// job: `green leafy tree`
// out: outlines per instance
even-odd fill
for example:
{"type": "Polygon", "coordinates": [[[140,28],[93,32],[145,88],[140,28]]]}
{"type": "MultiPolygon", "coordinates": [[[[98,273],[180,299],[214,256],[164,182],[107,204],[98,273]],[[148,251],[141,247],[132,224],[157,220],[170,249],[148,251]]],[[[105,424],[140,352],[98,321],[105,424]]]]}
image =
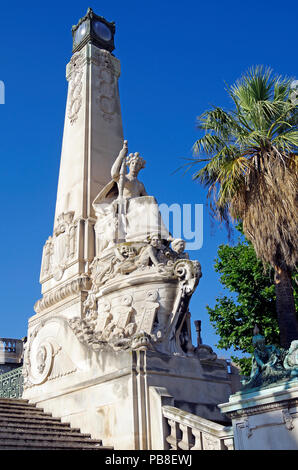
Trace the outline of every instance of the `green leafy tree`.
{"type": "MultiPolygon", "coordinates": [[[[249,354],[253,353],[252,338],[254,326],[257,324],[265,337],[268,344],[279,345],[279,330],[275,305],[276,298],[275,294],[274,275],[269,265],[265,269],[263,263],[257,257],[252,243],[241,237],[235,246],[221,245],[218,249],[218,257],[215,262],[215,269],[220,275],[220,281],[227,291],[227,294],[217,298],[214,308],[207,307],[211,322],[220,338],[217,346],[222,349],[232,348],[236,351],[249,354]]],[[[233,360],[241,366],[241,372],[245,375],[250,374],[251,359],[246,357],[240,358],[233,356],[233,360]]],[[[296,303],[298,303],[298,295],[296,283],[294,283],[294,291],[296,303]]],[[[238,227],[241,232],[241,226],[238,227]]]]}
{"type": "Polygon", "coordinates": [[[255,67],[249,71],[233,86],[227,90],[235,108],[227,111],[219,107],[214,107],[201,115],[198,119],[198,128],[205,133],[194,145],[194,157],[190,165],[205,164],[193,176],[209,189],[208,194],[211,208],[220,219],[228,223],[232,220],[242,221],[245,235],[252,243],[258,257],[265,265],[269,263],[274,268],[274,281],[276,297],[276,309],[280,333],[280,345],[287,349],[293,339],[298,339],[298,328],[291,277],[297,266],[298,248],[297,225],[297,213],[298,123],[298,108],[295,100],[291,100],[291,80],[274,75],[270,69],[255,67]]]}

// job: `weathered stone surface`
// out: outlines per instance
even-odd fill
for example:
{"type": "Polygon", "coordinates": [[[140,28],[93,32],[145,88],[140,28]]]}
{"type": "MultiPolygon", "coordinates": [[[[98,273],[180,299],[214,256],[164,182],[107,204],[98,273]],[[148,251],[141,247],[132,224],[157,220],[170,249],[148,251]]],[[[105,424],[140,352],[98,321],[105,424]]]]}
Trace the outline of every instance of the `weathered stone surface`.
{"type": "Polygon", "coordinates": [[[255,326],[253,339],[254,351],[252,361],[252,367],[250,377],[242,381],[242,390],[249,390],[258,387],[264,387],[288,379],[288,380],[294,377],[298,377],[298,341],[293,341],[289,350],[288,351],[273,345],[266,345],[264,336],[260,334],[259,329],[255,326]]]}
{"type": "Polygon", "coordinates": [[[298,450],[298,380],[293,378],[290,382],[286,380],[279,383],[273,384],[269,387],[263,387],[236,393],[230,397],[229,402],[218,405],[222,412],[229,416],[232,420],[234,433],[235,447],[236,450],[298,450]]]}
{"type": "Polygon", "coordinates": [[[165,425],[161,408],[162,401],[152,390],[162,389],[187,412],[190,408],[207,419],[222,420],[217,404],[228,399],[232,384],[226,361],[217,359],[211,348],[201,344],[196,347],[192,345],[189,303],[202,275],[199,262],[188,258],[183,240],[173,238],[163,223],[155,198],[148,195],[138,176],[146,161],[136,152],[128,155],[128,143],[123,141],[120,106],[117,85],[120,70],[119,61],[108,52],[88,43],[74,54],[66,68],[69,85],[53,233],[44,245],[41,270],[42,298],[35,303],[35,315],[29,319],[28,336],[24,358],[24,397],[58,417],[102,440],[104,444],[119,449],[145,449],[162,448],[165,441],[165,425]]]}
{"type": "Polygon", "coordinates": [[[2,399],[0,401],[0,450],[99,450],[104,449],[100,440],[92,440],[90,435],[81,433],[79,429],[72,429],[69,424],[63,424],[61,421],[33,405],[31,405],[25,400],[2,399]]]}

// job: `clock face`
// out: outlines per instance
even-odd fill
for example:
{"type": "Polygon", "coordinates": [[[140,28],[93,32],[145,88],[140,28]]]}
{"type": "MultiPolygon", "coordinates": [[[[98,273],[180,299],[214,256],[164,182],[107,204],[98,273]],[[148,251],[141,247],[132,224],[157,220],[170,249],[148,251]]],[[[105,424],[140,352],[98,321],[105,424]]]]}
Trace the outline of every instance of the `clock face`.
{"type": "Polygon", "coordinates": [[[112,37],[112,35],[111,31],[103,22],[99,21],[95,21],[94,23],[93,21],[93,29],[96,35],[102,40],[106,41],[110,41],[112,37]]]}
{"type": "Polygon", "coordinates": [[[77,45],[85,35],[87,31],[87,27],[86,23],[82,23],[78,29],[75,34],[75,38],[74,41],[77,45]]]}

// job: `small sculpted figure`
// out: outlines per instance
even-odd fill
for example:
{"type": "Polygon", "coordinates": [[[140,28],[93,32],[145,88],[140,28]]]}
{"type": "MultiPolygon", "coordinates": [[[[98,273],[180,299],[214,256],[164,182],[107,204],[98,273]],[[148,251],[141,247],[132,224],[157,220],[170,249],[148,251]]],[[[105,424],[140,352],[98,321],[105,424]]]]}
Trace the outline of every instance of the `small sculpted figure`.
{"type": "Polygon", "coordinates": [[[123,146],[118,155],[111,169],[111,174],[112,180],[102,189],[93,202],[93,207],[96,213],[97,221],[95,225],[96,239],[96,254],[99,254],[109,248],[111,248],[116,244],[135,241],[143,242],[148,233],[161,233],[164,240],[168,238],[168,230],[162,220],[158,205],[156,200],[153,196],[149,196],[142,182],[138,180],[138,175],[141,169],[145,167],[145,160],[140,156],[138,152],[128,154],[128,150],[127,141],[124,141],[123,146]]]}
{"type": "Polygon", "coordinates": [[[285,369],[290,370],[292,376],[298,376],[298,340],[294,340],[291,344],[283,363],[285,369]]]}
{"type": "Polygon", "coordinates": [[[46,354],[47,356],[46,350],[44,346],[41,346],[38,351],[36,359],[38,372],[41,374],[43,373],[45,366],[46,354]]]}
{"type": "Polygon", "coordinates": [[[178,239],[173,239],[172,244],[171,242],[172,250],[174,251],[176,259],[189,259],[189,257],[188,253],[185,253],[185,249],[186,243],[183,239],[177,238],[178,239]]]}
{"type": "Polygon", "coordinates": [[[122,274],[128,274],[132,272],[137,269],[136,262],[136,250],[132,247],[128,246],[124,246],[120,251],[116,247],[115,250],[116,256],[119,263],[115,268],[114,273],[115,274],[119,273],[122,274]]]}
{"type": "Polygon", "coordinates": [[[148,244],[147,246],[143,248],[137,261],[138,266],[142,267],[151,265],[150,264],[150,262],[155,266],[159,268],[163,267],[163,263],[160,263],[158,259],[158,252],[161,247],[161,239],[159,235],[157,234],[153,234],[147,237],[148,244]]]}
{"type": "Polygon", "coordinates": [[[44,251],[42,267],[42,271],[43,275],[45,275],[49,273],[51,269],[51,260],[53,248],[52,244],[51,237],[46,241],[46,243],[44,247],[44,251]]]}
{"type": "Polygon", "coordinates": [[[258,327],[255,327],[254,332],[253,340],[252,340],[254,348],[250,378],[242,382],[244,389],[252,388],[270,384],[289,377],[291,372],[285,369],[283,363],[285,354],[284,350],[273,345],[266,345],[264,336],[259,333],[258,327]]]}
{"type": "Polygon", "coordinates": [[[128,147],[125,139],[122,149],[112,167],[111,172],[112,179],[118,183],[119,196],[122,198],[134,198],[148,195],[142,182],[139,181],[137,177],[140,170],[145,167],[145,160],[140,156],[138,152],[129,154],[127,158],[128,147]],[[125,174],[125,168],[126,164],[128,166],[129,170],[128,174],[125,174]]]}

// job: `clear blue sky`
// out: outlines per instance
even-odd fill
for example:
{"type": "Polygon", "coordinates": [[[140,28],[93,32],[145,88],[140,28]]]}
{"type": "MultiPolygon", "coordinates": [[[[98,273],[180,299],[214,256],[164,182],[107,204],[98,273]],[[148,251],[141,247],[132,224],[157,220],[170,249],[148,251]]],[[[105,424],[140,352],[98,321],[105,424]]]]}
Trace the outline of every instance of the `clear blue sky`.
{"type": "MultiPolygon", "coordinates": [[[[201,2],[197,0],[106,1],[52,1],[47,3],[38,1],[19,2],[2,2],[0,13],[0,78],[5,84],[5,104],[0,106],[1,165],[0,186],[2,215],[0,236],[1,248],[1,320],[0,337],[21,337],[26,335],[28,318],[34,314],[33,305],[40,296],[39,276],[42,248],[45,241],[52,233],[67,89],[65,67],[71,56],[71,28],[86,12],[89,5],[96,13],[116,22],[115,55],[121,60],[122,72],[119,84],[125,138],[129,140],[129,151],[139,151],[148,162],[141,176],[148,192],[156,197],[159,203],[206,203],[206,192],[196,183],[192,182],[191,175],[172,174],[183,162],[180,158],[191,156],[191,147],[199,135],[195,127],[196,117],[213,104],[227,107],[231,104],[225,94],[225,82],[231,84],[252,65],[261,64],[271,66],[277,73],[297,77],[297,26],[298,10],[297,1],[291,0],[287,2],[251,0],[245,3],[233,0],[201,2]]],[[[223,290],[213,267],[218,245],[227,242],[227,233],[216,224],[211,226],[207,208],[204,208],[204,240],[202,249],[190,253],[192,259],[198,259],[202,266],[203,276],[190,306],[193,319],[201,319],[203,341],[212,346],[218,341],[209,322],[205,305],[214,305],[215,299],[223,290]]],[[[223,350],[219,355],[228,355],[223,350]]]]}

